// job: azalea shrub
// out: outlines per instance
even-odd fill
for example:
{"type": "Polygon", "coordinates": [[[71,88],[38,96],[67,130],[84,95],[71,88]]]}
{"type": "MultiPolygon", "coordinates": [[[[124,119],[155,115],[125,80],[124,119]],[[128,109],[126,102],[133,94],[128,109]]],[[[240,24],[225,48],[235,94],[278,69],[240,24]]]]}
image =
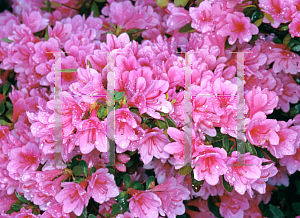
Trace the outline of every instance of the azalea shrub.
{"type": "Polygon", "coordinates": [[[227,218],[260,217],[300,217],[300,179],[300,102],[300,0],[200,0],[196,1],[182,0],[55,0],[13,0],[8,2],[0,14],[0,70],[0,217],[31,217],[146,218],[166,217],[171,218],[223,217],[227,218]],[[239,65],[238,54],[243,54],[243,79],[238,77],[239,65]],[[238,102],[238,96],[244,96],[242,103],[238,102]],[[109,89],[114,80],[114,93],[109,89]],[[244,142],[244,154],[239,151],[244,142]],[[243,130],[242,139],[237,130],[243,130]],[[238,118],[239,114],[244,114],[243,119],[238,118]]]}

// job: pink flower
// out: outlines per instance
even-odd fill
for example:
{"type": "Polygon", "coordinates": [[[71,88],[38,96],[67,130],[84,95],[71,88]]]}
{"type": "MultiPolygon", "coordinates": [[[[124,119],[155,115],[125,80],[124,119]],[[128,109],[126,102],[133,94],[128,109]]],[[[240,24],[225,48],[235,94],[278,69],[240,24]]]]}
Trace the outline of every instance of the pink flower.
{"type": "Polygon", "coordinates": [[[162,203],[159,197],[155,194],[149,191],[139,191],[131,188],[132,196],[128,201],[129,201],[129,207],[130,211],[135,217],[144,218],[151,218],[158,217],[159,214],[158,209],[162,204],[162,203]]]}
{"type": "Polygon", "coordinates": [[[112,2],[109,7],[110,10],[109,15],[109,16],[114,24],[115,23],[119,25],[119,27],[123,28],[128,21],[130,20],[133,15],[134,11],[134,7],[130,1],[124,1],[122,2],[112,2]]]}
{"type": "Polygon", "coordinates": [[[30,11],[31,12],[24,10],[22,12],[22,17],[23,23],[31,29],[33,33],[38,32],[44,29],[45,29],[49,22],[49,19],[45,18],[43,18],[42,13],[38,10],[37,9],[30,11]]]}
{"type": "Polygon", "coordinates": [[[115,182],[114,177],[112,174],[108,173],[108,168],[103,168],[105,169],[99,169],[94,173],[93,173],[91,179],[90,177],[89,184],[87,190],[88,195],[94,199],[97,202],[101,204],[106,201],[119,195],[119,189],[116,185],[115,182]]]}
{"type": "Polygon", "coordinates": [[[140,141],[139,153],[144,164],[148,164],[153,158],[153,156],[160,159],[166,159],[170,156],[169,155],[164,149],[165,145],[169,143],[169,141],[168,137],[164,134],[163,129],[158,129],[160,128],[156,127],[152,129],[146,129],[145,134],[145,135],[140,141]]]}
{"type": "Polygon", "coordinates": [[[229,36],[228,41],[230,45],[233,45],[236,41],[238,38],[240,44],[244,42],[248,42],[251,40],[252,36],[258,34],[258,29],[255,25],[250,23],[250,18],[245,16],[242,12],[236,12],[236,11],[233,13],[228,13],[226,17],[226,21],[225,25],[218,30],[218,33],[224,37],[229,36]]]}
{"type": "Polygon", "coordinates": [[[189,23],[191,21],[191,17],[189,16],[189,12],[183,8],[179,7],[174,7],[176,6],[172,3],[169,3],[167,7],[171,14],[168,18],[166,23],[168,28],[166,31],[166,32],[170,32],[174,30],[178,29],[189,23]]]}
{"type": "Polygon", "coordinates": [[[267,54],[268,59],[267,63],[268,65],[274,62],[272,69],[273,69],[274,73],[278,73],[283,70],[286,74],[297,74],[298,70],[298,64],[300,63],[300,59],[299,55],[295,54],[295,53],[285,49],[277,48],[272,48],[271,52],[267,54]]]}
{"type": "Polygon", "coordinates": [[[50,204],[47,209],[41,216],[41,218],[62,218],[60,217],[66,218],[70,218],[70,215],[68,213],[64,213],[63,210],[62,204],[61,206],[55,199],[50,203],[50,204]]]}
{"type": "Polygon", "coordinates": [[[244,211],[248,209],[249,209],[250,206],[247,198],[246,197],[235,192],[234,192],[230,194],[225,194],[222,196],[221,197],[220,212],[221,216],[225,217],[226,218],[237,218],[244,217],[244,211]]]}
{"type": "Polygon", "coordinates": [[[13,148],[10,153],[10,157],[11,161],[9,163],[7,167],[10,176],[15,179],[19,179],[25,171],[29,170],[33,170],[33,171],[37,169],[39,165],[40,151],[36,145],[32,143],[28,142],[25,146],[16,148],[13,148]]]}
{"type": "Polygon", "coordinates": [[[267,89],[260,90],[262,89],[258,86],[253,86],[251,91],[246,94],[246,102],[250,110],[249,118],[253,118],[252,117],[256,112],[261,111],[265,113],[266,114],[271,114],[276,107],[278,103],[278,97],[275,92],[274,92],[267,89]]]}
{"type": "Polygon", "coordinates": [[[220,176],[226,173],[227,169],[227,167],[224,161],[225,161],[227,157],[227,153],[222,147],[221,149],[216,147],[215,148],[211,146],[202,145],[202,146],[197,147],[197,152],[200,152],[199,153],[193,161],[192,166],[194,165],[195,167],[193,171],[195,176],[195,179],[199,181],[204,180],[210,185],[216,185],[219,181],[219,176],[220,176]]]}
{"type": "Polygon", "coordinates": [[[166,99],[165,93],[167,92],[169,85],[167,81],[161,80],[157,80],[153,81],[151,85],[147,88],[145,79],[144,78],[142,79],[137,81],[137,90],[138,90],[133,97],[129,100],[129,104],[138,107],[140,114],[146,113],[156,119],[160,119],[161,117],[159,113],[155,110],[165,113],[169,113],[170,112],[172,108],[172,104],[168,101],[166,99]]]}
{"type": "Polygon", "coordinates": [[[200,3],[199,7],[190,7],[189,10],[190,16],[192,17],[192,21],[191,26],[198,31],[203,33],[207,32],[211,32],[214,31],[216,25],[220,20],[221,16],[223,15],[223,11],[221,9],[220,4],[216,3],[212,4],[209,1],[205,0],[200,3]]]}
{"type": "Polygon", "coordinates": [[[96,110],[93,110],[89,118],[85,120],[81,121],[76,124],[76,127],[77,131],[75,135],[76,139],[74,143],[79,146],[80,146],[80,151],[84,154],[90,153],[95,147],[101,152],[107,152],[107,145],[106,128],[106,124],[104,121],[100,122],[97,116],[97,114],[96,110]]]}
{"type": "Polygon", "coordinates": [[[266,141],[270,142],[270,144],[274,145],[278,145],[280,139],[277,132],[280,130],[280,126],[277,124],[277,120],[267,119],[266,120],[266,115],[262,112],[260,111],[255,114],[254,114],[252,118],[247,120],[248,124],[247,128],[246,129],[246,136],[250,143],[254,145],[263,145],[266,141]]]}
{"type": "Polygon", "coordinates": [[[274,176],[270,178],[269,177],[268,184],[273,185],[279,186],[282,185],[288,187],[289,185],[289,177],[287,169],[285,166],[279,166],[278,168],[277,166],[278,172],[275,176],[274,176]]]}
{"type": "Polygon", "coordinates": [[[10,208],[11,205],[18,200],[15,194],[11,194],[13,195],[4,195],[4,196],[2,195],[0,199],[0,214],[4,212],[7,212],[10,208]]]}
{"type": "Polygon", "coordinates": [[[88,182],[84,181],[79,184],[72,182],[65,182],[60,185],[64,187],[55,197],[56,201],[63,205],[63,212],[66,213],[74,212],[78,217],[82,214],[83,210],[88,204],[89,200],[89,196],[88,196],[86,191],[85,190],[87,183],[88,182]]]}
{"type": "Polygon", "coordinates": [[[162,204],[160,208],[159,209],[160,214],[165,217],[165,215],[169,218],[175,218],[177,214],[178,215],[182,215],[185,211],[185,207],[183,203],[183,200],[187,200],[189,199],[190,191],[186,188],[180,184],[178,183],[177,179],[173,177],[169,177],[168,179],[161,184],[156,186],[150,190],[154,193],[161,199],[162,204]]]}
{"type": "Polygon", "coordinates": [[[228,167],[228,170],[224,175],[225,180],[229,182],[240,195],[243,195],[248,187],[258,179],[261,177],[262,161],[259,157],[252,155],[251,156],[249,152],[244,155],[237,156],[238,154],[235,150],[227,160],[226,163],[228,167]]]}
{"type": "Polygon", "coordinates": [[[293,18],[291,23],[289,25],[289,31],[290,33],[293,38],[296,36],[296,37],[300,37],[300,15],[298,12],[294,18],[293,18]]]}
{"type": "Polygon", "coordinates": [[[280,159],[280,165],[285,166],[286,166],[287,170],[290,173],[288,174],[293,174],[297,171],[300,171],[300,148],[299,148],[295,151],[297,152],[293,155],[287,155],[280,159]]]}
{"type": "Polygon", "coordinates": [[[19,212],[15,212],[11,213],[12,214],[8,217],[21,218],[25,218],[23,217],[32,218],[37,218],[42,216],[40,214],[36,215],[35,216],[32,210],[33,209],[30,209],[26,210],[23,206],[19,212]]]}
{"type": "Polygon", "coordinates": [[[123,213],[125,214],[118,214],[116,218],[134,218],[134,215],[128,212],[123,213]]]}

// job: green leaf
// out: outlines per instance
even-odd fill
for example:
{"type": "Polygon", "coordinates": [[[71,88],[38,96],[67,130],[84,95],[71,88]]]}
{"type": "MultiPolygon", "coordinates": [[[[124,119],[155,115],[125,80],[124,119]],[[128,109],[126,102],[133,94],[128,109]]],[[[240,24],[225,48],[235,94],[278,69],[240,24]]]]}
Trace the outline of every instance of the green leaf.
{"type": "Polygon", "coordinates": [[[120,101],[123,97],[125,94],[125,92],[117,92],[115,95],[115,99],[116,101],[120,101]]]}
{"type": "Polygon", "coordinates": [[[7,39],[9,38],[2,38],[2,41],[10,43],[14,41],[7,39]]]}
{"type": "Polygon", "coordinates": [[[134,160],[131,160],[125,164],[127,166],[125,167],[129,167],[128,168],[132,166],[134,162],[134,160]]]}
{"type": "Polygon", "coordinates": [[[251,17],[251,22],[255,22],[257,20],[264,17],[263,16],[263,15],[257,8],[256,12],[255,10],[251,17]]]}
{"type": "Polygon", "coordinates": [[[121,207],[117,204],[113,204],[112,207],[111,215],[113,216],[119,214],[120,212],[121,207]]]}
{"type": "Polygon", "coordinates": [[[245,153],[250,152],[251,155],[253,155],[257,156],[257,153],[255,149],[254,145],[252,145],[248,140],[245,144],[245,150],[247,152],[245,153]]]}
{"type": "Polygon", "coordinates": [[[11,86],[11,83],[7,81],[3,86],[2,88],[3,92],[4,95],[5,93],[5,96],[7,92],[11,86]]]}
{"type": "Polygon", "coordinates": [[[195,173],[191,172],[191,177],[192,187],[193,189],[196,193],[200,191],[201,188],[204,183],[204,180],[199,181],[195,179],[194,174],[195,173]]]}
{"type": "Polygon", "coordinates": [[[274,24],[274,20],[270,14],[264,12],[264,17],[268,20],[273,24],[274,24]]]}
{"type": "Polygon", "coordinates": [[[278,44],[282,44],[283,42],[278,38],[274,38],[273,41],[274,43],[278,44]]]}
{"type": "Polygon", "coordinates": [[[209,210],[218,218],[222,218],[222,216],[220,214],[219,209],[213,202],[213,197],[211,196],[209,196],[208,203],[209,210]]]}
{"type": "Polygon", "coordinates": [[[228,153],[229,149],[229,142],[228,135],[225,135],[222,140],[222,143],[224,148],[228,153]]]}
{"type": "Polygon", "coordinates": [[[180,6],[185,7],[189,0],[175,0],[174,3],[176,7],[180,6]]]}
{"type": "Polygon", "coordinates": [[[284,214],[283,213],[279,208],[275,206],[270,204],[269,207],[270,212],[273,214],[273,218],[284,218],[284,214]]]}
{"type": "Polygon", "coordinates": [[[300,202],[296,202],[292,203],[292,206],[294,210],[297,214],[298,215],[300,215],[300,202]]]}
{"type": "Polygon", "coordinates": [[[1,115],[5,112],[5,108],[6,108],[4,103],[0,103],[0,115],[1,115]]]}
{"type": "Polygon", "coordinates": [[[168,0],[156,0],[157,5],[161,8],[164,8],[168,6],[168,0]]]}
{"type": "Polygon", "coordinates": [[[46,42],[49,38],[49,34],[48,29],[49,27],[47,25],[46,29],[45,36],[44,38],[46,42]]]}
{"type": "Polygon", "coordinates": [[[6,101],[6,106],[9,110],[13,111],[13,106],[11,102],[10,101],[6,101]]]}
{"type": "Polygon", "coordinates": [[[92,167],[90,170],[90,175],[91,175],[96,172],[97,168],[96,170],[96,167],[92,167]]]}
{"type": "Polygon", "coordinates": [[[155,123],[160,129],[167,129],[168,128],[167,123],[161,120],[156,120],[155,123]]]}
{"type": "MultiPolygon", "coordinates": [[[[77,68],[72,68],[70,69],[61,69],[61,72],[66,73],[72,73],[77,71],[77,68]]],[[[60,70],[59,69],[59,71],[60,71],[60,70]]]]}
{"type": "Polygon", "coordinates": [[[5,115],[11,122],[12,120],[13,111],[9,110],[8,110],[5,115]]]}
{"type": "Polygon", "coordinates": [[[291,38],[291,34],[289,33],[284,37],[283,42],[283,44],[286,45],[290,42],[291,38]]]}
{"type": "Polygon", "coordinates": [[[79,162],[82,157],[82,155],[77,155],[72,158],[71,167],[72,168],[75,166],[79,165],[79,162]]]}
{"type": "Polygon", "coordinates": [[[87,208],[84,208],[84,209],[81,215],[76,217],[80,218],[86,218],[87,216],[87,208]]]}
{"type": "Polygon", "coordinates": [[[86,178],[88,174],[88,167],[87,163],[83,160],[82,159],[79,163],[79,167],[80,165],[83,169],[83,172],[86,178]]]}
{"type": "Polygon", "coordinates": [[[120,209],[124,212],[125,209],[128,208],[129,203],[128,203],[127,199],[128,201],[128,195],[126,191],[122,191],[115,199],[117,202],[118,200],[118,204],[121,208],[120,209]]]}
{"type": "MultiPolygon", "coordinates": [[[[4,126],[9,124],[2,118],[0,118],[0,123],[3,127],[4,126]]],[[[1,116],[1,112],[0,114],[1,116]]],[[[1,108],[0,107],[0,109],[1,109],[1,108]]]]}
{"type": "Polygon", "coordinates": [[[75,177],[75,181],[74,182],[79,184],[80,183],[85,180],[84,178],[80,177],[75,177]]]}
{"type": "Polygon", "coordinates": [[[142,184],[138,181],[134,181],[133,183],[132,181],[131,187],[138,190],[140,189],[142,184]]]}
{"type": "Polygon", "coordinates": [[[31,202],[27,200],[24,196],[24,195],[19,194],[16,190],[15,193],[15,194],[19,201],[26,204],[30,204],[31,202]]]}
{"type": "Polygon", "coordinates": [[[166,121],[168,125],[168,127],[175,127],[176,129],[176,126],[175,121],[172,121],[174,120],[169,117],[164,117],[164,118],[166,121]]]}
{"type": "Polygon", "coordinates": [[[153,182],[155,186],[155,177],[153,176],[149,176],[146,181],[146,187],[147,191],[149,188],[150,190],[153,185],[153,182]]]}
{"type": "Polygon", "coordinates": [[[261,18],[259,19],[254,22],[254,24],[258,27],[262,24],[263,18],[261,18]]]}
{"type": "Polygon", "coordinates": [[[105,217],[109,217],[108,218],[110,217],[110,214],[109,213],[105,213],[105,217]]]}
{"type": "Polygon", "coordinates": [[[286,26],[284,26],[279,29],[282,31],[288,31],[289,29],[288,25],[286,26]]]}
{"type": "Polygon", "coordinates": [[[187,165],[179,169],[179,174],[182,175],[186,175],[192,171],[193,170],[191,166],[189,165],[187,165]]]}
{"type": "Polygon", "coordinates": [[[295,45],[297,46],[294,46],[290,49],[295,52],[299,52],[300,50],[300,45],[295,45]]]}
{"type": "Polygon", "coordinates": [[[178,32],[181,33],[189,33],[197,31],[195,29],[191,27],[191,23],[190,23],[186,25],[181,28],[180,28],[178,32]]]}
{"type": "Polygon", "coordinates": [[[227,192],[231,193],[232,192],[234,187],[229,184],[230,183],[226,181],[224,177],[225,176],[221,176],[223,177],[223,186],[226,190],[227,192]]]}
{"type": "Polygon", "coordinates": [[[98,217],[93,214],[89,214],[88,218],[96,218],[98,217]]]}
{"type": "Polygon", "coordinates": [[[79,176],[83,174],[83,168],[80,166],[75,166],[72,170],[73,175],[75,176],[79,176]]]}
{"type": "Polygon", "coordinates": [[[22,205],[14,204],[12,206],[11,204],[11,208],[10,206],[11,210],[13,210],[13,212],[19,212],[20,210],[23,206],[22,205]]]}
{"type": "Polygon", "coordinates": [[[99,17],[100,15],[98,7],[96,3],[97,2],[93,2],[91,7],[91,11],[94,12],[93,15],[93,17],[99,17]]]}
{"type": "Polygon", "coordinates": [[[106,0],[94,0],[95,2],[102,3],[106,2],[106,0]]]}
{"type": "Polygon", "coordinates": [[[125,174],[123,178],[125,184],[127,189],[130,187],[131,183],[131,178],[129,174],[125,174]]]}
{"type": "Polygon", "coordinates": [[[55,1],[51,1],[51,6],[56,7],[60,7],[62,5],[60,3],[55,1]]]}

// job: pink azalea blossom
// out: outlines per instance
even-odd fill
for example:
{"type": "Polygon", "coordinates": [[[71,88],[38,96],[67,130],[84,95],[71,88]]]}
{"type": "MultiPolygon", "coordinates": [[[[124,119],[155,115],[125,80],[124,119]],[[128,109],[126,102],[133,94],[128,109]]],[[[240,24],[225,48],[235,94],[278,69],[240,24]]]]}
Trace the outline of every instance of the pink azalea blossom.
{"type": "Polygon", "coordinates": [[[220,212],[221,216],[225,217],[226,218],[237,218],[244,217],[244,211],[248,209],[249,209],[250,206],[247,198],[246,197],[235,192],[234,192],[230,194],[225,194],[222,196],[221,197],[220,212]]]}
{"type": "Polygon", "coordinates": [[[158,129],[160,128],[156,127],[152,129],[146,129],[145,134],[145,135],[140,141],[139,153],[144,164],[148,164],[153,158],[153,156],[160,159],[166,159],[170,156],[169,155],[164,149],[165,145],[169,143],[169,141],[168,137],[164,134],[163,129],[158,129]]]}
{"type": "Polygon", "coordinates": [[[129,207],[130,211],[135,217],[144,218],[149,218],[158,217],[159,213],[158,209],[162,204],[161,199],[155,194],[149,191],[140,191],[132,189],[132,197],[128,200],[129,202],[129,207]]]}
{"type": "Polygon", "coordinates": [[[288,174],[293,174],[297,171],[300,171],[300,148],[299,148],[295,151],[297,152],[293,155],[287,155],[280,159],[280,165],[285,166],[286,166],[287,170],[290,173],[288,174]]]}
{"type": "Polygon", "coordinates": [[[31,29],[33,33],[38,32],[44,29],[45,29],[49,22],[50,21],[46,18],[43,18],[41,11],[37,10],[33,10],[29,12],[24,10],[23,9],[22,16],[23,23],[31,29]]]}
{"type": "Polygon", "coordinates": [[[85,180],[84,182],[83,182],[79,184],[72,182],[65,182],[60,185],[64,188],[55,196],[56,201],[63,205],[63,212],[66,213],[74,212],[79,217],[82,213],[85,206],[86,207],[87,206],[89,201],[89,197],[86,191],[85,192],[86,185],[87,185],[85,180]]]}
{"type": "Polygon", "coordinates": [[[279,186],[282,185],[288,187],[290,183],[289,182],[289,177],[287,169],[285,166],[279,166],[278,168],[277,166],[278,172],[275,176],[274,176],[270,178],[269,177],[268,184],[273,185],[279,186]]]}
{"type": "Polygon", "coordinates": [[[25,171],[30,170],[35,170],[38,168],[39,164],[40,151],[36,145],[32,143],[27,143],[25,146],[12,149],[10,153],[10,157],[11,161],[9,163],[7,167],[10,176],[15,179],[19,179],[25,171]]]}
{"type": "Polygon", "coordinates": [[[298,12],[294,18],[293,18],[291,23],[289,25],[289,31],[291,35],[293,38],[296,37],[300,37],[300,15],[298,12]]]}
{"type": "Polygon", "coordinates": [[[174,7],[176,6],[172,3],[169,3],[167,7],[171,14],[168,18],[166,23],[168,27],[167,31],[165,32],[169,32],[180,28],[187,24],[191,21],[191,17],[189,16],[189,12],[187,11],[183,8],[179,7],[174,7]]]}
{"type": "Polygon", "coordinates": [[[255,25],[250,23],[250,18],[245,16],[243,13],[239,12],[236,12],[232,13],[228,13],[226,17],[226,21],[225,25],[218,30],[218,33],[224,37],[229,36],[228,41],[230,45],[233,45],[236,41],[238,38],[239,42],[239,43],[248,42],[251,40],[252,36],[258,34],[258,29],[255,25]]]}
{"type": "Polygon", "coordinates": [[[243,195],[248,187],[258,179],[261,177],[262,161],[259,157],[252,155],[249,154],[251,153],[247,153],[243,156],[237,156],[238,154],[235,150],[227,160],[226,162],[228,169],[228,170],[224,175],[225,180],[229,182],[240,195],[243,195]]]}
{"type": "Polygon", "coordinates": [[[108,173],[108,169],[104,168],[106,169],[99,169],[94,173],[93,173],[88,186],[87,191],[88,195],[94,199],[97,202],[101,204],[106,201],[119,195],[119,189],[116,185],[114,180],[114,176],[112,174],[108,173]]]}
{"type": "Polygon", "coordinates": [[[183,200],[187,200],[189,199],[190,191],[186,188],[180,184],[178,183],[177,179],[173,177],[169,177],[168,179],[161,184],[151,189],[152,193],[153,192],[161,199],[162,205],[159,209],[160,214],[165,217],[165,215],[169,218],[174,218],[177,216],[175,215],[180,215],[184,214],[185,210],[185,208],[183,204],[183,200]]]}
{"type": "Polygon", "coordinates": [[[215,148],[211,146],[207,146],[203,145],[198,147],[197,146],[197,150],[198,154],[191,164],[195,166],[195,167],[193,171],[195,176],[195,179],[199,181],[204,180],[210,185],[216,185],[219,181],[219,176],[224,175],[227,170],[227,167],[224,161],[226,160],[227,156],[227,152],[222,148],[215,148]]]}

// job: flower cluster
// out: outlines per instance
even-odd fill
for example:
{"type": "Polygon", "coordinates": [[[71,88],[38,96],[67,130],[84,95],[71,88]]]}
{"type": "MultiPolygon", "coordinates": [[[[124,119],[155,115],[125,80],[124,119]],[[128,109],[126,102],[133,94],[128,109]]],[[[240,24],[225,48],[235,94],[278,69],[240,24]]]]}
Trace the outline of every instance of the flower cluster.
{"type": "Polygon", "coordinates": [[[165,1],[143,0],[128,1],[108,0],[105,5],[102,1],[78,1],[72,0],[40,1],[12,0],[13,13],[6,10],[0,14],[0,64],[1,74],[0,113],[4,115],[0,125],[0,217],[87,217],[148,218],[163,217],[174,218],[178,215],[187,214],[191,217],[215,217],[208,205],[213,200],[222,217],[263,217],[258,204],[267,204],[276,185],[289,185],[289,176],[300,170],[300,115],[286,121],[274,119],[271,115],[275,110],[290,111],[291,105],[299,102],[300,88],[295,79],[300,71],[300,56],[285,44],[274,43],[275,36],[258,33],[262,22],[276,28],[283,24],[288,25],[289,32],[285,40],[295,38],[290,42],[298,47],[296,37],[300,37],[300,13],[299,1],[269,0],[259,0],[259,4],[237,0],[198,1],[187,10],[170,2],[166,5],[160,5],[165,1]],[[240,92],[238,73],[239,60],[234,52],[244,52],[244,106],[237,105],[240,92]],[[245,15],[248,8],[255,8],[262,17],[255,21],[245,15]],[[244,143],[247,151],[242,156],[237,148],[244,143]],[[236,117],[242,112],[245,116],[242,125],[236,117]],[[17,83],[10,87],[11,74],[17,83]],[[246,130],[241,140],[239,129],[246,130]],[[112,75],[114,92],[110,89],[112,75]],[[58,60],[61,65],[61,73],[57,68],[58,60]],[[187,78],[188,71],[192,77],[187,78]]]}

